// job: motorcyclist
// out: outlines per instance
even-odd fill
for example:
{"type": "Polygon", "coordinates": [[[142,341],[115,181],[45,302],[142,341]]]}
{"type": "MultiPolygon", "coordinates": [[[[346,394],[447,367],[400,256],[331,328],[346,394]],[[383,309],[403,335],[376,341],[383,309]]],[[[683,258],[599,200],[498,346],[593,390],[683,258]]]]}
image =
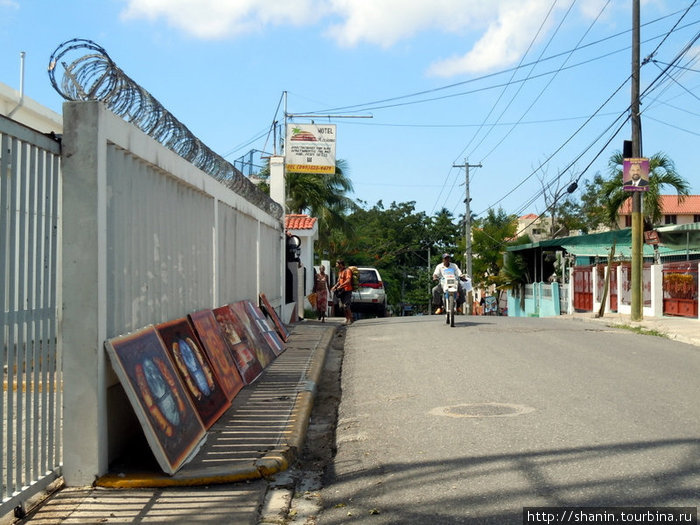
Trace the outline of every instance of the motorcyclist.
{"type": "Polygon", "coordinates": [[[438,284],[432,288],[432,305],[437,308],[434,313],[438,315],[442,313],[443,301],[443,296],[444,294],[440,280],[443,276],[446,269],[452,270],[457,278],[462,278],[463,274],[457,265],[451,261],[451,255],[445,252],[442,256],[442,262],[437,265],[433,274],[433,280],[437,280],[438,284]]]}

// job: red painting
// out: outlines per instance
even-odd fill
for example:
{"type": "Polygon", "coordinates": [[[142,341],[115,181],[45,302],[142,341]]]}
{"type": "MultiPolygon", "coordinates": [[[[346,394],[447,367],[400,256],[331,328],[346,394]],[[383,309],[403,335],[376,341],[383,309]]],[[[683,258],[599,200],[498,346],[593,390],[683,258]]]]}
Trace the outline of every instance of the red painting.
{"type": "Polygon", "coordinates": [[[248,344],[243,326],[236,318],[230,307],[226,305],[213,310],[214,316],[219,326],[233,358],[237,368],[245,384],[250,384],[262,373],[263,367],[257,358],[254,352],[248,344]]]}
{"type": "Polygon", "coordinates": [[[214,315],[211,310],[202,310],[189,315],[190,320],[201,343],[211,363],[218,381],[228,400],[232,400],[244,385],[243,381],[235,362],[233,355],[230,351],[214,315]]]}
{"type": "Polygon", "coordinates": [[[199,343],[192,327],[186,318],[155,325],[171,357],[191,399],[201,418],[205,428],[209,429],[230,405],[230,401],[218,383],[209,359],[199,343]]]}
{"type": "Polygon", "coordinates": [[[164,472],[173,474],[194,455],[206,435],[206,431],[169,354],[155,327],[151,325],[134,333],[108,340],[105,344],[112,366],[122,385],[143,429],[144,433],[158,463],[164,472]]]}

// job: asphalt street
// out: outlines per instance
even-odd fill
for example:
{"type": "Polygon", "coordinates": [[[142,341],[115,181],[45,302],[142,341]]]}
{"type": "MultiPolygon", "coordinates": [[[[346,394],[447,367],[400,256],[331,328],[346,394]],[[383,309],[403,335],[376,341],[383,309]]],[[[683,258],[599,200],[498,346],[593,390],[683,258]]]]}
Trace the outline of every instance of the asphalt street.
{"type": "Polygon", "coordinates": [[[387,524],[522,523],[524,506],[699,506],[700,498],[700,349],[696,346],[599,324],[559,318],[460,317],[455,328],[449,328],[436,316],[360,321],[347,330],[342,376],[342,394],[336,439],[338,450],[321,496],[324,508],[317,522],[322,525],[349,523],[387,524]]]}

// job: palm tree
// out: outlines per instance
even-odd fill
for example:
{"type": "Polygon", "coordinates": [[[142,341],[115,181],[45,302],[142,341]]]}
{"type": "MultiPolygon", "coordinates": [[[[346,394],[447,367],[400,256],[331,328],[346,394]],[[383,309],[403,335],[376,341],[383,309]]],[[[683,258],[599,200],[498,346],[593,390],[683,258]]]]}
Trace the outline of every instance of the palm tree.
{"type": "MultiPolygon", "coordinates": [[[[674,162],[665,153],[658,153],[649,158],[649,183],[648,190],[643,193],[643,214],[647,228],[660,223],[663,217],[663,211],[661,207],[661,187],[666,186],[674,187],[680,203],[689,194],[690,188],[688,182],[677,173],[674,162]]],[[[603,192],[605,203],[606,221],[610,227],[616,228],[620,209],[624,202],[632,196],[632,192],[624,192],[622,178],[623,154],[618,150],[610,158],[608,164],[611,177],[603,185],[603,192]]]]}
{"type": "MultiPolygon", "coordinates": [[[[285,175],[286,213],[306,213],[318,219],[319,239],[317,250],[321,256],[325,253],[331,256],[337,255],[332,248],[335,244],[332,238],[338,234],[346,238],[353,236],[353,229],[347,219],[348,213],[352,211],[356,205],[347,195],[353,188],[351,180],[347,176],[347,162],[342,159],[337,159],[335,173],[329,174],[289,172],[285,175]]],[[[269,164],[261,170],[260,176],[269,175],[269,164]]]]}

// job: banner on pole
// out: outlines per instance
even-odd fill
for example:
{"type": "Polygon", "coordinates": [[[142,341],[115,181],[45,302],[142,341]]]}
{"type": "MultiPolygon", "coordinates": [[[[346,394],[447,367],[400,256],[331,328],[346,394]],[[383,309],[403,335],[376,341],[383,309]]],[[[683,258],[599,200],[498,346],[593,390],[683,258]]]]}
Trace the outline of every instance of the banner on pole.
{"type": "Polygon", "coordinates": [[[335,159],[336,125],[330,124],[321,125],[317,124],[287,124],[286,159],[286,171],[291,172],[331,174],[335,173],[335,159]]]}

